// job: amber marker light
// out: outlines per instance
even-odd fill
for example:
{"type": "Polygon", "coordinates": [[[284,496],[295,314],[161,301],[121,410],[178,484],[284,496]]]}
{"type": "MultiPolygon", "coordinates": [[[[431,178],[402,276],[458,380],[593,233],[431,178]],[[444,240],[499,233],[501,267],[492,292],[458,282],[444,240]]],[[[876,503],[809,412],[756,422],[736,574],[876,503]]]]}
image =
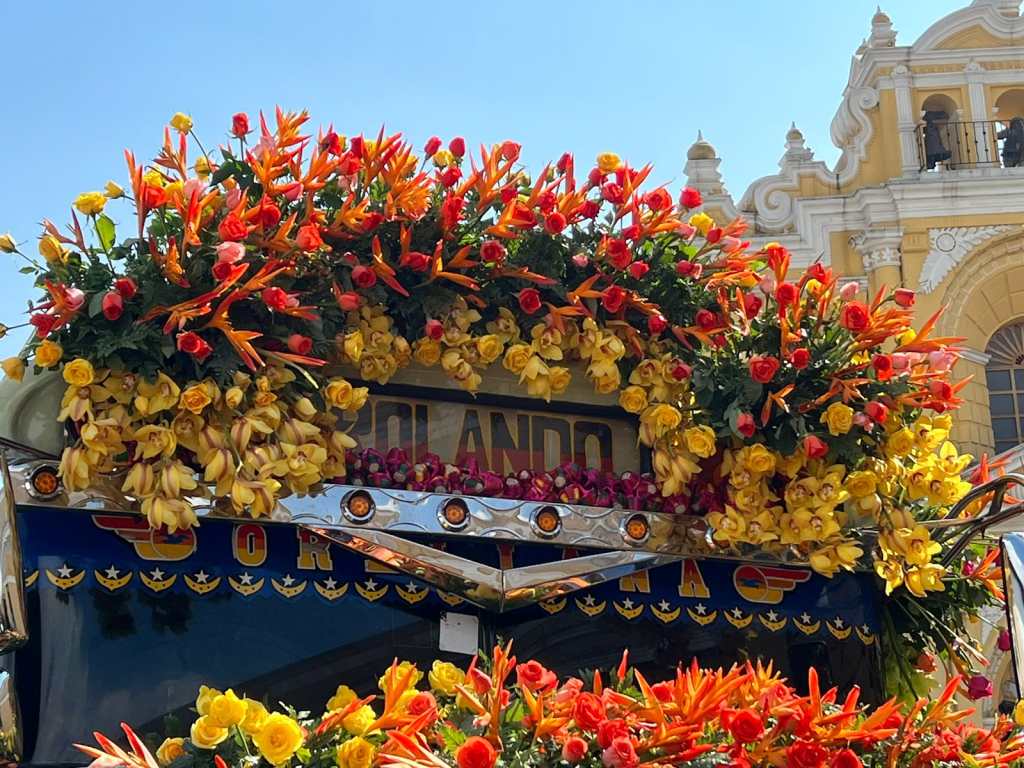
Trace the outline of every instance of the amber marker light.
{"type": "Polygon", "coordinates": [[[375,511],[375,507],[371,496],[366,491],[355,491],[346,498],[343,505],[343,513],[348,520],[359,523],[367,522],[373,515],[375,511]]]}
{"type": "Polygon", "coordinates": [[[645,516],[640,514],[634,514],[625,520],[622,529],[623,535],[627,542],[633,545],[639,545],[645,542],[649,536],[650,532],[649,522],[645,516]]]}
{"type": "Polygon", "coordinates": [[[556,509],[551,506],[544,506],[537,511],[534,516],[532,521],[534,532],[543,537],[548,538],[556,536],[561,531],[561,517],[556,509]]]}
{"type": "Polygon", "coordinates": [[[469,510],[466,502],[461,499],[454,498],[445,501],[440,509],[439,520],[442,526],[448,530],[453,531],[457,531],[461,530],[467,526],[469,522],[469,510]]]}
{"type": "Polygon", "coordinates": [[[34,471],[30,479],[30,488],[32,495],[37,498],[44,499],[52,498],[57,495],[60,489],[60,483],[55,469],[46,465],[34,471]]]}

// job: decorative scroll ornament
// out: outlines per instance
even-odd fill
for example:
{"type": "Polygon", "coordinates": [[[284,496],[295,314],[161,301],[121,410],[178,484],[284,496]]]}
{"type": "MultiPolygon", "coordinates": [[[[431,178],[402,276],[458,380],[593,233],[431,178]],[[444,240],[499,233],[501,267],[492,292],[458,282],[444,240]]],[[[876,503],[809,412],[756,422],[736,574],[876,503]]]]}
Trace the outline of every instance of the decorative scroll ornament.
{"type": "Polygon", "coordinates": [[[1016,229],[1017,225],[999,225],[995,226],[936,228],[929,229],[929,252],[921,271],[919,290],[923,293],[929,293],[936,289],[955,266],[963,260],[967,254],[985,242],[997,236],[1016,229]]]}
{"type": "Polygon", "coordinates": [[[862,260],[865,272],[871,272],[880,268],[890,266],[900,266],[902,259],[900,247],[902,239],[902,233],[898,231],[866,231],[850,238],[850,242],[862,256],[862,260]]]}

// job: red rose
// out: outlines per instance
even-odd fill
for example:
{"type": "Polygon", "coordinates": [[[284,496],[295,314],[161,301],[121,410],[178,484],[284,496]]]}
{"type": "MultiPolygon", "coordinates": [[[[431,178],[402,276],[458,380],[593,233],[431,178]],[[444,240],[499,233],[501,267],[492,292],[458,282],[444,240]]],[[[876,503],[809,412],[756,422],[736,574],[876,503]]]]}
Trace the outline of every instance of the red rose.
{"type": "Polygon", "coordinates": [[[508,161],[514,161],[519,158],[521,150],[521,146],[519,143],[509,140],[507,140],[501,143],[500,151],[503,158],[508,161]]]}
{"type": "Polygon", "coordinates": [[[750,413],[742,412],[737,416],[736,427],[737,431],[744,437],[750,438],[756,430],[756,425],[753,417],[750,413]]]}
{"type": "Polygon", "coordinates": [[[707,331],[718,326],[719,322],[719,318],[717,314],[705,309],[700,309],[695,316],[695,321],[699,328],[705,331],[707,331]]]}
{"type": "Polygon", "coordinates": [[[410,715],[419,716],[432,711],[436,713],[437,707],[437,703],[435,698],[432,693],[424,691],[416,694],[409,702],[407,707],[407,711],[410,715]]]}
{"type": "Polygon", "coordinates": [[[656,313],[649,316],[647,322],[649,331],[653,336],[657,336],[663,332],[667,328],[668,324],[666,319],[661,313],[656,313]]]}
{"type": "Polygon", "coordinates": [[[615,182],[606,182],[601,187],[601,194],[604,199],[614,204],[618,205],[623,203],[625,199],[625,192],[622,186],[615,182]]]}
{"type": "Polygon", "coordinates": [[[615,739],[623,737],[629,738],[629,730],[626,722],[622,719],[610,719],[602,722],[598,725],[596,739],[599,745],[603,748],[609,747],[615,739]]]}
{"type": "Polygon", "coordinates": [[[691,187],[685,187],[682,191],[680,197],[680,205],[685,208],[690,209],[696,208],[702,205],[702,197],[699,191],[691,187]]]}
{"type": "Polygon", "coordinates": [[[338,295],[337,300],[339,306],[343,311],[348,312],[357,310],[361,304],[361,298],[358,293],[350,292],[345,292],[338,295]]]}
{"type": "Polygon", "coordinates": [[[261,293],[261,297],[264,302],[271,310],[280,311],[298,305],[298,301],[294,297],[279,287],[271,286],[264,289],[261,293]]]}
{"type": "Polygon", "coordinates": [[[663,188],[659,188],[648,193],[644,196],[644,201],[651,210],[657,211],[666,210],[672,206],[672,198],[668,191],[663,188]]]}
{"type": "Polygon", "coordinates": [[[452,166],[445,169],[440,175],[441,182],[446,187],[452,187],[459,181],[462,175],[461,169],[457,166],[452,166]]]}
{"type": "Polygon", "coordinates": [[[601,172],[599,168],[595,167],[588,173],[588,182],[591,187],[600,185],[605,180],[605,174],[601,172]]]}
{"type": "Polygon", "coordinates": [[[670,369],[672,377],[677,381],[682,381],[689,378],[692,374],[692,367],[681,361],[676,360],[670,364],[670,369]]]}
{"type": "Polygon", "coordinates": [[[810,361],[810,353],[808,349],[801,347],[793,350],[790,355],[790,362],[795,369],[800,370],[806,368],[810,361]]]}
{"type": "Polygon", "coordinates": [[[683,259],[676,263],[676,270],[677,274],[683,277],[687,277],[692,275],[696,275],[698,268],[702,266],[695,262],[683,259]]]}
{"type": "Polygon", "coordinates": [[[147,210],[162,206],[166,203],[166,194],[163,188],[159,186],[143,182],[140,196],[142,197],[143,207],[147,210]]]}
{"type": "Polygon", "coordinates": [[[720,241],[724,233],[723,229],[719,227],[712,227],[706,234],[705,238],[709,244],[715,244],[720,241]]]}
{"type": "Polygon", "coordinates": [[[605,718],[605,706],[601,698],[591,693],[584,692],[579,694],[576,700],[573,711],[573,719],[578,727],[583,730],[594,731],[605,718]]]}
{"type": "Polygon", "coordinates": [[[874,422],[882,424],[887,420],[889,412],[888,407],[882,403],[875,401],[871,401],[865,405],[864,410],[865,414],[874,422]]]}
{"type": "Polygon", "coordinates": [[[362,231],[365,233],[369,232],[377,228],[384,220],[384,216],[379,212],[371,212],[364,217],[362,224],[362,231]]]}
{"type": "Polygon", "coordinates": [[[579,210],[580,216],[585,219],[592,219],[596,217],[600,210],[600,203],[593,200],[587,200],[580,206],[579,210]]]}
{"type": "Polygon", "coordinates": [[[617,238],[605,238],[604,243],[609,262],[617,269],[623,269],[632,261],[632,255],[628,245],[625,240],[617,238]]]}
{"type": "Polygon", "coordinates": [[[365,141],[362,135],[353,137],[350,141],[350,151],[354,157],[361,158],[364,156],[365,145],[365,141]]]}
{"type": "Polygon", "coordinates": [[[780,366],[779,360],[773,356],[754,355],[750,360],[748,364],[749,372],[752,379],[756,382],[765,384],[771,381],[777,373],[780,366]]]}
{"type": "Polygon", "coordinates": [[[557,162],[556,167],[559,173],[565,173],[572,161],[572,153],[566,152],[562,154],[557,162]]]}
{"type": "Polygon", "coordinates": [[[633,224],[622,228],[621,235],[625,240],[636,240],[640,235],[641,231],[638,225],[633,224]]]}
{"type": "Polygon", "coordinates": [[[628,270],[631,277],[636,280],[640,280],[646,275],[650,268],[646,262],[640,261],[634,261],[629,265],[628,270]]]}
{"type": "Polygon", "coordinates": [[[102,311],[107,320],[114,321],[118,319],[123,313],[123,297],[116,291],[109,291],[102,297],[101,304],[102,311]]]}
{"type": "Polygon", "coordinates": [[[570,763],[580,763],[588,752],[588,743],[582,738],[578,736],[571,736],[565,742],[562,749],[562,759],[570,763]]]}
{"type": "Polygon", "coordinates": [[[551,213],[556,207],[558,200],[557,196],[554,192],[548,191],[541,194],[537,201],[537,207],[545,214],[551,213]]]}
{"type": "Polygon", "coordinates": [[[816,262],[807,269],[807,274],[810,278],[822,283],[827,282],[828,277],[826,268],[819,262],[816,262]]]}
{"type": "Polygon", "coordinates": [[[292,333],[287,340],[287,346],[290,351],[295,354],[304,356],[309,354],[312,349],[312,338],[296,333],[292,333]]]}
{"type": "Polygon", "coordinates": [[[415,272],[422,272],[426,271],[430,264],[430,257],[426,254],[414,251],[407,254],[407,258],[406,265],[415,272]]]}
{"type": "Polygon", "coordinates": [[[786,749],[786,762],[787,768],[821,768],[828,754],[826,749],[817,743],[800,740],[795,742],[786,749]]]}
{"type": "Polygon", "coordinates": [[[858,333],[864,330],[869,326],[870,318],[868,307],[860,301],[850,301],[842,309],[840,315],[840,325],[854,333],[858,333]]]}
{"type": "Polygon", "coordinates": [[[673,701],[675,694],[673,685],[668,682],[660,682],[651,686],[651,689],[658,701],[663,702],[668,702],[673,701]]]}
{"type": "Polygon", "coordinates": [[[549,214],[545,220],[545,228],[548,233],[553,234],[557,234],[564,230],[567,225],[566,217],[560,212],[556,211],[549,214]]]}
{"type": "Polygon", "coordinates": [[[614,740],[602,753],[602,763],[607,768],[635,768],[640,762],[631,740],[625,735],[614,740]]]}
{"type": "Polygon", "coordinates": [[[317,225],[310,223],[300,227],[295,240],[297,246],[304,252],[312,252],[320,249],[324,244],[317,225]]]}
{"type": "Polygon", "coordinates": [[[831,768],[862,768],[863,764],[858,755],[851,748],[845,748],[835,753],[830,762],[831,768]]]}
{"type": "Polygon", "coordinates": [[[461,137],[455,137],[450,141],[448,149],[456,158],[460,158],[465,155],[466,149],[465,139],[461,137]]]}
{"type": "Polygon", "coordinates": [[[222,241],[240,241],[245,239],[248,234],[248,228],[238,215],[232,212],[227,215],[220,223],[218,229],[218,234],[222,241]]]}
{"type": "Polygon", "coordinates": [[[358,265],[353,268],[351,275],[354,284],[359,288],[366,289],[373,287],[377,281],[377,277],[376,272],[372,269],[363,265],[358,265]]]}
{"type": "Polygon", "coordinates": [[[464,199],[461,195],[450,194],[443,202],[441,206],[441,216],[443,224],[450,228],[457,224],[463,216],[464,199]]]}
{"type": "Polygon", "coordinates": [[[497,758],[497,754],[493,746],[486,739],[476,736],[471,736],[456,750],[456,761],[459,768],[493,768],[497,758]]]}
{"type": "Polygon", "coordinates": [[[952,386],[946,381],[933,379],[929,382],[928,387],[931,394],[942,401],[949,401],[953,396],[952,386]]]}
{"type": "Polygon", "coordinates": [[[807,435],[803,441],[803,449],[806,456],[811,459],[825,458],[829,451],[829,447],[827,443],[814,435],[807,435]]]}
{"type": "Polygon", "coordinates": [[[212,352],[212,348],[204,339],[194,332],[189,332],[180,333],[177,337],[176,342],[178,350],[195,357],[198,361],[202,362],[212,352]]]}
{"type": "Polygon", "coordinates": [[[440,138],[436,136],[433,136],[427,140],[423,150],[426,156],[431,157],[440,149],[442,142],[440,138]]]}
{"type": "Polygon", "coordinates": [[[126,277],[115,279],[114,284],[115,289],[125,300],[129,300],[135,296],[138,290],[135,282],[132,278],[126,277]]]}
{"type": "Polygon", "coordinates": [[[500,194],[502,202],[506,205],[515,200],[518,194],[518,189],[514,184],[510,184],[504,187],[503,187],[500,194]]]}
{"type": "Polygon", "coordinates": [[[914,291],[909,289],[901,288],[895,290],[893,297],[895,301],[900,307],[909,308],[913,306],[916,299],[916,295],[914,291]]]}
{"type": "Polygon", "coordinates": [[[481,260],[486,263],[502,264],[504,262],[507,252],[502,243],[496,240],[487,240],[482,243],[480,251],[481,260]]]}
{"type": "Polygon", "coordinates": [[[764,727],[761,717],[750,709],[737,711],[730,720],[728,727],[729,732],[737,743],[747,743],[755,741],[764,733],[764,727]]]}
{"type": "Polygon", "coordinates": [[[886,381],[893,377],[893,362],[891,356],[884,354],[877,354],[872,357],[872,365],[876,373],[876,378],[880,381],[886,381]]]}
{"type": "Polygon", "coordinates": [[[219,282],[222,282],[230,276],[234,270],[234,265],[226,261],[217,261],[211,269],[212,276],[219,282]]]}
{"type": "Polygon", "coordinates": [[[557,685],[557,678],[554,672],[547,669],[537,661],[532,660],[516,666],[517,684],[534,692],[552,689],[557,685]]]}
{"type": "Polygon", "coordinates": [[[424,333],[427,337],[438,342],[444,335],[444,327],[442,323],[435,319],[430,319],[426,321],[424,333]]]}
{"type": "Polygon", "coordinates": [[[270,198],[265,195],[261,200],[257,210],[255,222],[263,229],[269,229],[274,227],[281,221],[281,212],[279,208],[270,198]]]}
{"type": "Polygon", "coordinates": [[[238,138],[242,138],[249,133],[249,120],[247,114],[243,112],[238,112],[232,118],[232,134],[238,138]]]}
{"type": "Polygon", "coordinates": [[[29,322],[36,330],[37,337],[41,339],[46,337],[52,330],[57,321],[56,316],[49,314],[39,313],[31,316],[29,322]]]}
{"type": "Polygon", "coordinates": [[[518,295],[518,300],[521,310],[527,314],[532,315],[540,309],[542,304],[539,292],[533,288],[525,288],[520,291],[518,295]]]}
{"type": "Polygon", "coordinates": [[[613,314],[618,312],[624,304],[628,294],[624,289],[616,285],[612,285],[605,289],[602,293],[601,301],[603,306],[608,312],[613,314]]]}
{"type": "Polygon", "coordinates": [[[744,306],[744,313],[748,319],[752,319],[758,315],[763,305],[762,299],[754,293],[748,293],[743,296],[744,306]]]}
{"type": "Polygon", "coordinates": [[[798,292],[796,286],[788,282],[782,282],[777,286],[775,297],[780,307],[786,307],[793,303],[797,300],[798,292]]]}

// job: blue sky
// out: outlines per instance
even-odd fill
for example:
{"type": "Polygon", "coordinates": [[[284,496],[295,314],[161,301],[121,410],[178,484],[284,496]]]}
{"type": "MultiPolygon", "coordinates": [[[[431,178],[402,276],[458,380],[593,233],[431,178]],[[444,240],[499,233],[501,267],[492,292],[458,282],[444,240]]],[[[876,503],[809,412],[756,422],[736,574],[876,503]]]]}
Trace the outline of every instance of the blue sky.
{"type": "MultiPolygon", "coordinates": [[[[34,254],[42,217],[64,224],[73,196],[114,180],[125,184],[124,147],[147,159],[156,153],[166,122],[176,110],[192,114],[199,135],[209,147],[224,140],[236,111],[310,108],[315,123],[333,122],[339,133],[375,132],[382,123],[421,144],[429,135],[464,135],[471,146],[511,138],[523,142],[523,162],[535,169],[569,149],[582,159],[612,149],[636,164],[654,162],[653,180],[682,186],[685,153],[700,128],[718,150],[727,187],[738,200],[751,180],[775,171],[790,121],[795,120],[818,157],[831,163],[838,157],[827,132],[847,77],[851,55],[868,32],[876,0],[802,1],[599,0],[492,2],[303,2],[51,3],[38,1],[0,4],[3,118],[0,122],[0,233],[9,231],[34,254]]],[[[889,0],[885,5],[903,44],[909,44],[933,22],[969,0],[889,0]]],[[[10,256],[0,264],[0,319],[9,325],[23,321],[24,302],[35,293],[10,256]]],[[[25,337],[23,330],[0,342],[0,357],[16,353],[25,337]]]]}

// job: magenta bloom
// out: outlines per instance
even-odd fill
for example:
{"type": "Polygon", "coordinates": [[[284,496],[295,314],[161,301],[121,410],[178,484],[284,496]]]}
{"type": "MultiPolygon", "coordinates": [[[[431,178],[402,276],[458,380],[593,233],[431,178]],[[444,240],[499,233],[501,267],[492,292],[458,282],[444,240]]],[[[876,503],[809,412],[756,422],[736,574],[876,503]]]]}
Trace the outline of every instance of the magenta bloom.
{"type": "Polygon", "coordinates": [[[967,695],[969,699],[974,700],[990,697],[993,693],[993,686],[991,680],[983,675],[976,675],[969,678],[968,685],[967,695]]]}

